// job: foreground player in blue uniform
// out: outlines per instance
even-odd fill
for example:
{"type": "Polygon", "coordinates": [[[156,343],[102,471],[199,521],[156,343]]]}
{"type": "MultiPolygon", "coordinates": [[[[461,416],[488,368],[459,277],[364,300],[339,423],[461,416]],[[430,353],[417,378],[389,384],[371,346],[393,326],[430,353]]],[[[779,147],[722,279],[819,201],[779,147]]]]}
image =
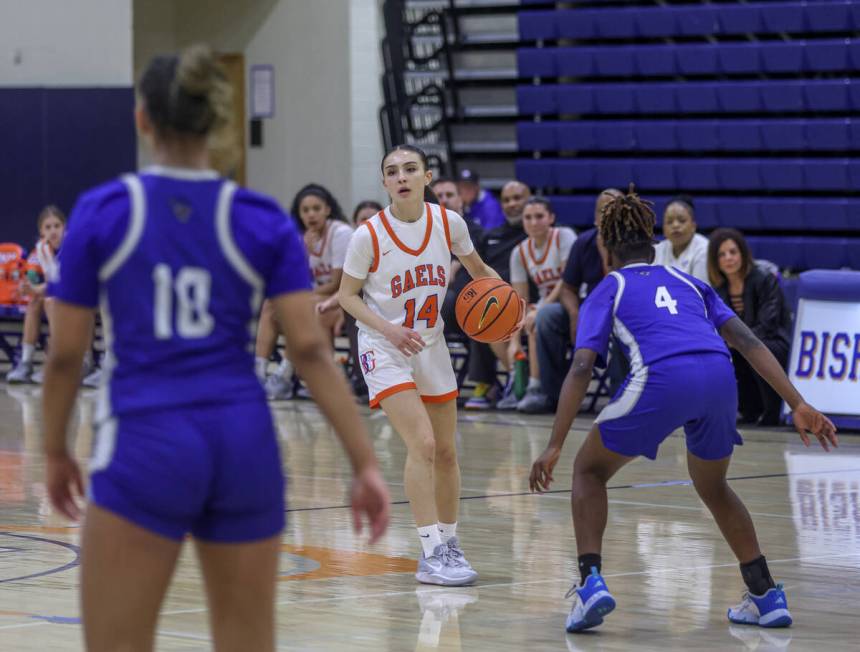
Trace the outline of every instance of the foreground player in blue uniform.
{"type": "Polygon", "coordinates": [[[389,498],[360,416],[317,324],[305,250],[295,227],[273,200],[237,186],[211,170],[208,144],[230,121],[230,89],[211,51],[196,45],[177,57],[156,57],[142,76],[136,120],[159,165],[96,188],[81,196],[71,218],[61,268],[48,290],[56,298],[55,329],[44,381],[45,447],[48,491],[53,507],[73,520],[81,514],[75,499],[84,490],[79,468],[66,447],[66,430],[78,387],[81,362],[93,325],[93,308],[101,305],[107,352],[95,426],[97,430],[82,539],[81,586],[83,626],[88,651],[152,649],[158,613],[186,534],[193,536],[206,587],[216,650],[274,650],[274,595],[285,516],[284,482],[277,440],[264,392],[254,372],[253,343],[255,321],[263,298],[271,300],[289,346],[289,355],[346,448],[355,474],[350,498],[357,528],[366,513],[374,541],[387,528],[389,498]]]}
{"type": "Polygon", "coordinates": [[[600,574],[602,540],[607,520],[607,481],[623,466],[641,454],[654,460],[660,443],[677,428],[684,427],[688,451],[688,469],[695,489],[712,514],[738,561],[748,590],[742,603],[727,612],[732,622],[780,628],[792,624],[783,590],[774,583],[759,547],[753,523],[744,505],[725,480],[734,445],[743,443],[735,427],[737,408],[736,380],[726,342],[741,353],[791,407],[794,425],[804,443],[809,446],[808,431],[816,436],[825,450],[838,444],[834,426],[826,417],[805,403],[771,353],[706,284],[673,268],[652,265],[654,216],[649,203],[638,198],[631,187],[629,194],[616,197],[604,210],[600,230],[614,269],[598,286],[581,308],[573,363],[564,383],[549,445],[533,465],[530,477],[531,491],[547,491],[563,444],[586,392],[595,365],[605,366],[610,333],[619,338],[632,368],[621,390],[600,414],[575,458],[571,501],[581,582],[567,594],[575,599],[565,627],[572,633],[599,625],[616,604],[600,574]]]}

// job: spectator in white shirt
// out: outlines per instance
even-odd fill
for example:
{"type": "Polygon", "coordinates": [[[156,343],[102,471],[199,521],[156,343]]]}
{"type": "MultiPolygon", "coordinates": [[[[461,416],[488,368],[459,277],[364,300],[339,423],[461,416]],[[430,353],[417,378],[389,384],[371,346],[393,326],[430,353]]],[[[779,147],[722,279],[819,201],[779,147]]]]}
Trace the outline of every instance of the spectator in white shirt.
{"type": "Polygon", "coordinates": [[[655,245],[655,264],[675,267],[709,284],[707,267],[708,238],[696,232],[696,225],[693,200],[690,196],[680,195],[669,201],[664,212],[662,225],[663,233],[666,239],[655,245]]]}

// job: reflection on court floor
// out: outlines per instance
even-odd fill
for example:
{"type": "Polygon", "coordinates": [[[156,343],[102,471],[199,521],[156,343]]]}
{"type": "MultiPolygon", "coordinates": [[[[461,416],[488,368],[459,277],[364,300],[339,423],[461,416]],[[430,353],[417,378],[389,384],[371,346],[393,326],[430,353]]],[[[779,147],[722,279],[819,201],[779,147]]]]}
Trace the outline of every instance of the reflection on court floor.
{"type": "MultiPolygon", "coordinates": [[[[417,585],[413,576],[419,551],[401,480],[405,449],[384,418],[369,416],[376,449],[395,502],[390,534],[372,548],[352,532],[348,508],[349,465],[313,404],[299,401],[273,404],[286,469],[290,477],[288,527],[284,537],[278,587],[278,641],[282,650],[481,650],[531,652],[546,650],[853,650],[860,585],[860,438],[845,436],[841,448],[831,455],[803,448],[790,431],[748,431],[731,467],[732,485],[749,507],[774,576],[785,584],[796,621],[793,629],[779,633],[728,625],[724,610],[739,600],[743,587],[734,559],[687,480],[682,437],[670,437],[655,463],[635,462],[610,482],[610,512],[604,548],[604,575],[619,605],[598,632],[587,636],[566,635],[562,627],[569,604],[563,597],[575,575],[575,549],[569,511],[570,462],[591,420],[578,419],[556,473],[556,494],[531,496],[525,486],[530,462],[545,445],[551,418],[497,414],[462,415],[459,430],[463,491],[459,535],[481,579],[474,588],[454,589],[417,585]]],[[[62,521],[48,507],[42,482],[38,388],[0,389],[0,650],[81,650],[77,586],[79,528],[62,521]]],[[[186,546],[159,622],[158,650],[211,649],[202,581],[190,546],[186,546]]],[[[85,460],[92,444],[92,405],[86,395],[79,406],[72,430],[72,450],[85,460]]]]}

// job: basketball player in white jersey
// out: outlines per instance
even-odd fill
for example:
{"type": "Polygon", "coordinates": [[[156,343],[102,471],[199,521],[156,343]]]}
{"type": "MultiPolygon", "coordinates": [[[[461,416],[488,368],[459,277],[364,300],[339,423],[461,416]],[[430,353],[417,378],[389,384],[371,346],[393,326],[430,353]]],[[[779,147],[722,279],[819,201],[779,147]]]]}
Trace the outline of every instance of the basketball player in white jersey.
{"type": "Polygon", "coordinates": [[[382,162],[383,184],[393,203],[356,230],[349,244],[339,294],[341,307],[357,319],[359,330],[359,356],[372,407],[381,407],[406,444],[405,487],[423,548],[415,579],[423,583],[453,586],[471,584],[478,576],[464,556],[456,536],[460,489],[460,477],[455,440],[457,383],[443,334],[443,321],[439,313],[450,278],[452,252],[474,278],[499,276],[485,264],[474,249],[463,217],[438,205],[425,202],[425,191],[432,178],[424,152],[414,146],[400,145],[387,154],[382,162]]]}
{"type": "MultiPolygon", "coordinates": [[[[545,305],[558,302],[561,288],[561,277],[577,234],[569,227],[554,227],[556,217],[549,200],[541,197],[532,197],[526,203],[523,210],[523,227],[528,237],[512,250],[510,260],[511,284],[521,297],[527,300],[529,296],[529,278],[538,289],[539,301],[528,308],[524,323],[524,330],[528,337],[529,378],[527,391],[540,391],[540,384],[535,325],[538,310],[545,305]]],[[[522,354],[521,338],[517,337],[510,340],[508,352],[509,368],[513,368],[515,359],[522,354]]],[[[518,402],[512,388],[508,386],[503,399],[496,405],[497,409],[515,409],[518,402]]],[[[509,386],[513,380],[512,374],[508,381],[509,386]]]]}

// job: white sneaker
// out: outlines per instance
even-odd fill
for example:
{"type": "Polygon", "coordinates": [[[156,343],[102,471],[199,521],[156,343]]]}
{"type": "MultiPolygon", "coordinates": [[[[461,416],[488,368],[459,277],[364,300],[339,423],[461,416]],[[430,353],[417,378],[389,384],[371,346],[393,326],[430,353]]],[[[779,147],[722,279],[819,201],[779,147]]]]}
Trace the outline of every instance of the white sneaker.
{"type": "Polygon", "coordinates": [[[265,384],[265,390],[269,400],[287,400],[293,398],[293,391],[292,378],[288,379],[278,374],[273,374],[268,377],[265,384]]]}
{"type": "Polygon", "coordinates": [[[33,366],[32,362],[19,361],[17,365],[13,369],[9,371],[6,377],[6,382],[10,384],[24,384],[32,382],[33,366]]]}
{"type": "Polygon", "coordinates": [[[477,579],[478,575],[471,566],[471,565],[465,557],[463,552],[459,544],[459,541],[457,537],[451,537],[447,543],[449,551],[455,562],[461,566],[470,570],[475,573],[475,579],[477,579]]]}
{"type": "Polygon", "coordinates": [[[441,544],[435,547],[432,557],[425,557],[422,553],[415,576],[418,581],[425,584],[432,584],[446,586],[463,586],[473,583],[477,578],[477,573],[470,567],[463,566],[453,557],[447,544],[441,544]]]}
{"type": "Polygon", "coordinates": [[[35,384],[42,385],[44,378],[44,369],[43,367],[38,370],[32,373],[30,378],[30,382],[35,384]]]}

